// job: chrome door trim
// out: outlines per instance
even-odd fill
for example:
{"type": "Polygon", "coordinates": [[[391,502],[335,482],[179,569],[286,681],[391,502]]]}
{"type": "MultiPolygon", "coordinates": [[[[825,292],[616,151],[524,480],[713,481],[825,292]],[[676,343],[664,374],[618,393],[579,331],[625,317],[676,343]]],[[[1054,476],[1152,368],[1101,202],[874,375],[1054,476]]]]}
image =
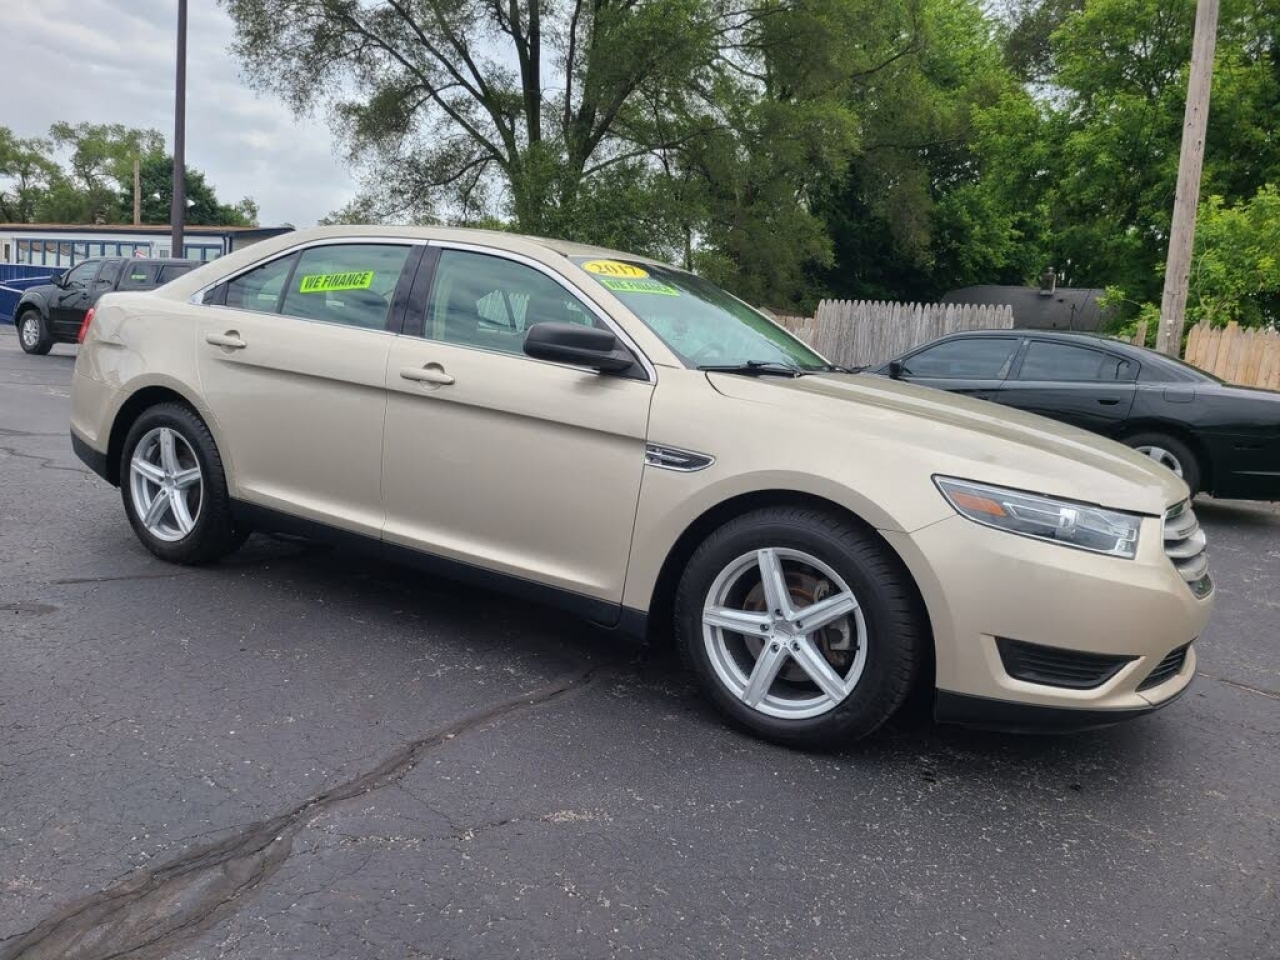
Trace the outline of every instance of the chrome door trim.
{"type": "MultiPolygon", "coordinates": [[[[630,335],[588,294],[566,277],[540,261],[513,251],[460,241],[431,239],[424,242],[429,246],[441,249],[452,249],[503,258],[532,268],[553,280],[584,304],[596,318],[606,326],[634,355],[646,373],[646,382],[656,383],[658,378],[656,368],[630,335]]],[[[433,341],[456,347],[469,348],[466,344],[451,344],[446,341],[433,341]]],[[[513,354],[502,354],[509,356],[524,356],[513,354]]],[[[422,337],[424,341],[432,342],[428,338],[422,337]]]]}

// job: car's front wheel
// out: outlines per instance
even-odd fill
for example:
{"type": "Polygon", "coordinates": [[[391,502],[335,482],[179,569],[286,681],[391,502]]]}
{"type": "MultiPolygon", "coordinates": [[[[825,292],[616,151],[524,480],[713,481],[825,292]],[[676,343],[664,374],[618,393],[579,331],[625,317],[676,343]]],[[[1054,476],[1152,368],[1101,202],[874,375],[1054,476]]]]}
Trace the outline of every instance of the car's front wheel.
{"type": "Polygon", "coordinates": [[[682,652],[713,701],[730,719],[760,736],[789,745],[829,748],[870,734],[894,713],[909,694],[923,658],[927,633],[910,576],[874,532],[847,518],[814,509],[783,507],[757,511],[733,520],[712,534],[693,555],[681,580],[676,600],[677,633],[682,652]]]}
{"type": "Polygon", "coordinates": [[[46,329],[38,310],[34,309],[27,309],[17,318],[17,328],[20,345],[24,352],[34,355],[45,355],[49,353],[53,344],[52,338],[46,329]]]}
{"type": "Polygon", "coordinates": [[[220,455],[206,424],[191,409],[173,402],[149,408],[134,422],[124,442],[120,467],[121,489],[126,513],[137,536],[152,553],[167,561],[190,565],[214,562],[239,547],[248,533],[235,525],[220,455]]]}

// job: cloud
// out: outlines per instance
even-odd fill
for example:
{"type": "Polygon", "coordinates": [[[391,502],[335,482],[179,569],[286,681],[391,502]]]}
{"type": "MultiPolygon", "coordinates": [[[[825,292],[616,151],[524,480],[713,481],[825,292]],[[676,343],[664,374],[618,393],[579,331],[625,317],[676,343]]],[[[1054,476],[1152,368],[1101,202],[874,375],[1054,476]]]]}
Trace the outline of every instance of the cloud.
{"type": "MultiPolygon", "coordinates": [[[[176,40],[176,5],[170,0],[43,0],[39,3],[14,4],[5,14],[6,70],[10,85],[2,121],[19,136],[43,135],[54,121],[109,123],[160,130],[171,144],[176,40]]],[[[295,118],[281,102],[248,89],[229,50],[234,30],[227,12],[208,0],[194,0],[189,5],[186,148],[187,164],[204,172],[224,203],[251,196],[261,205],[261,223],[307,225],[346,203],[356,193],[353,178],[335,153],[333,139],[322,118],[295,118]]]]}

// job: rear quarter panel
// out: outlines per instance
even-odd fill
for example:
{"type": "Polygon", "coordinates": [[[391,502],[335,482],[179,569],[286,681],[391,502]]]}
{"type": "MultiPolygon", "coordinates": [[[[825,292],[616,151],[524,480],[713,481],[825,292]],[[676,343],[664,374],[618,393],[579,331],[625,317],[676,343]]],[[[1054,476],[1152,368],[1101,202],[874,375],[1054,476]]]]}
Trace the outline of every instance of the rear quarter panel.
{"type": "MultiPolygon", "coordinates": [[[[138,392],[149,387],[161,387],[180,395],[207,423],[221,452],[226,450],[218,423],[202,399],[196,349],[198,306],[161,299],[146,293],[106,293],[98,304],[88,336],[77,357],[72,394],[72,428],[97,451],[107,453],[111,431],[122,407],[138,392]]],[[[235,491],[234,466],[223,456],[229,486],[235,491]]]]}

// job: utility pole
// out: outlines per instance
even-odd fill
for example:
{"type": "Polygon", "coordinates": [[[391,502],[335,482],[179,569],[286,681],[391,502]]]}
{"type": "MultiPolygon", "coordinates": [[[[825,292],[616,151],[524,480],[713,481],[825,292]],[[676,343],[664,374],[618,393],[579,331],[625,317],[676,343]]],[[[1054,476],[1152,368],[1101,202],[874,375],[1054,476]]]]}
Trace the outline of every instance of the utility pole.
{"type": "Polygon", "coordinates": [[[1157,350],[1172,356],[1179,356],[1187,302],[1208,117],[1219,7],[1219,0],[1198,0],[1178,175],[1170,235],[1167,265],[1161,307],[1161,319],[1157,337],[1157,350]]]}
{"type": "Polygon", "coordinates": [[[172,233],[171,256],[181,258],[184,253],[184,231],[186,211],[185,168],[185,121],[187,30],[187,0],[178,0],[178,19],[175,120],[174,157],[171,214],[172,233]]]}
{"type": "Polygon", "coordinates": [[[135,157],[133,163],[133,225],[138,227],[141,223],[141,205],[140,182],[140,157],[135,157]]]}

